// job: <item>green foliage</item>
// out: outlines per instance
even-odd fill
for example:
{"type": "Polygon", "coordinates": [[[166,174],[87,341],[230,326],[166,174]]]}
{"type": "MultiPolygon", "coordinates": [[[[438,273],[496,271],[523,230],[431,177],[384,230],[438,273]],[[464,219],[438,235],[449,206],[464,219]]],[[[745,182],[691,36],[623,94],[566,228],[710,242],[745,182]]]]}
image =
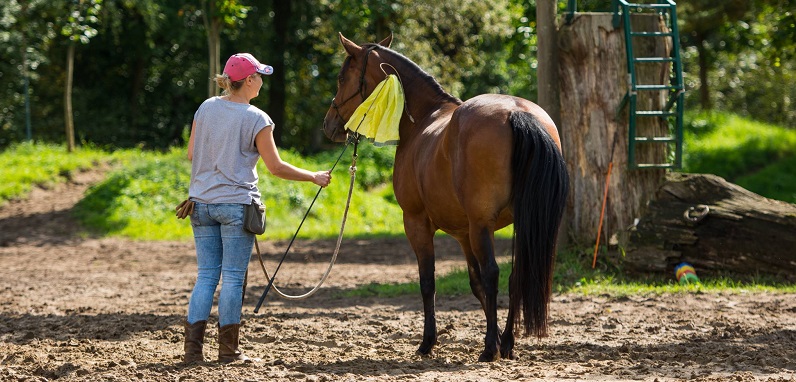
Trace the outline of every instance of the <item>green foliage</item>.
{"type": "MultiPolygon", "coordinates": [[[[73,102],[76,139],[104,146],[162,148],[182,143],[182,132],[190,126],[194,111],[207,95],[208,69],[205,11],[200,2],[92,0],[73,2],[33,0],[29,1],[9,0],[0,3],[0,148],[25,138],[25,116],[22,66],[30,69],[31,120],[33,136],[38,140],[61,142],[64,138],[63,104],[65,46],[59,33],[66,20],[62,5],[74,3],[79,13],[68,13],[73,22],[63,29],[74,37],[90,43],[76,47],[73,102]]],[[[276,74],[266,79],[263,91],[252,103],[275,116],[285,115],[277,124],[282,141],[280,147],[290,147],[305,153],[319,151],[326,146],[318,128],[335,91],[335,80],[344,56],[336,36],[339,30],[357,42],[377,42],[393,32],[394,46],[438,78],[448,91],[465,99],[482,92],[501,92],[535,99],[534,5],[527,1],[505,0],[489,3],[466,0],[428,2],[371,0],[358,1],[280,2],[279,7],[269,2],[213,1],[225,27],[220,34],[221,60],[238,51],[249,51],[266,63],[284,62],[284,83],[276,74]],[[270,86],[284,87],[284,93],[270,94],[270,86]],[[286,25],[284,35],[277,35],[276,25],[286,25]],[[276,45],[284,47],[284,51],[275,51],[276,45]],[[418,6],[430,12],[416,12],[418,6]]]]}
{"type": "Polygon", "coordinates": [[[772,198],[793,201],[793,194],[796,190],[796,173],[787,170],[792,169],[796,154],[796,131],[754,121],[731,114],[709,113],[689,113],[686,117],[684,159],[684,172],[709,173],[719,175],[750,190],[772,198]]]}
{"type": "Polygon", "coordinates": [[[717,2],[705,0],[691,0],[678,3],[684,75],[688,91],[686,95],[687,104],[729,111],[761,121],[792,127],[796,126],[796,109],[792,106],[796,95],[794,71],[796,67],[796,39],[796,17],[793,0],[764,0],[717,2]]]}
{"type": "Polygon", "coordinates": [[[99,17],[102,6],[102,0],[82,0],[78,1],[72,1],[66,2],[67,10],[66,15],[61,22],[61,35],[67,37],[70,41],[88,44],[90,39],[97,35],[98,31],[95,27],[99,21],[99,17]]]}
{"type": "Polygon", "coordinates": [[[66,181],[76,172],[96,166],[101,162],[114,160],[107,153],[87,147],[76,150],[72,155],[67,155],[66,148],[62,145],[26,143],[14,144],[0,153],[0,166],[3,170],[0,174],[0,205],[9,200],[26,197],[33,187],[39,186],[47,188],[66,181]]]}

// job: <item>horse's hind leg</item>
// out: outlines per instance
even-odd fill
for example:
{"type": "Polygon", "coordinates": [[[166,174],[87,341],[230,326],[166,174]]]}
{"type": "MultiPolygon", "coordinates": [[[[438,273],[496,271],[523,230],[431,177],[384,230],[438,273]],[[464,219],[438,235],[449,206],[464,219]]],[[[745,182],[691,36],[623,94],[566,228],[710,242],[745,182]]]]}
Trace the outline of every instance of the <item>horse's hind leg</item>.
{"type": "Polygon", "coordinates": [[[416,255],[419,271],[419,276],[424,315],[424,331],[422,343],[416,352],[422,355],[427,355],[431,353],[433,347],[437,342],[437,337],[435,313],[435,257],[433,239],[434,233],[436,229],[426,215],[412,216],[404,212],[404,224],[407,237],[416,255]]]}
{"type": "Polygon", "coordinates": [[[476,228],[471,225],[470,234],[473,253],[477,260],[480,268],[480,278],[484,296],[483,304],[487,323],[487,329],[485,339],[485,349],[479,357],[479,362],[490,362],[499,358],[498,345],[500,340],[498,336],[497,313],[497,301],[499,270],[494,254],[493,239],[493,235],[491,230],[485,226],[476,228]]]}
{"type": "MultiPolygon", "coordinates": [[[[469,236],[460,240],[461,246],[467,260],[471,291],[480,302],[483,310],[486,314],[487,310],[485,295],[481,279],[480,267],[478,260],[473,252],[469,242],[469,236]]],[[[499,338],[500,352],[501,358],[508,359],[516,359],[513,349],[515,342],[514,331],[514,317],[515,313],[513,309],[509,307],[507,322],[505,329],[499,338]]]]}
{"type": "MultiPolygon", "coordinates": [[[[502,358],[507,359],[517,359],[513,349],[515,342],[514,329],[515,315],[516,313],[510,305],[508,312],[506,326],[501,336],[500,341],[500,353],[502,358]]],[[[512,283],[511,279],[509,282],[512,283]]]]}
{"type": "Polygon", "coordinates": [[[470,239],[468,235],[462,238],[457,238],[460,244],[466,260],[468,268],[468,272],[471,290],[473,294],[479,301],[484,312],[486,312],[486,304],[484,291],[481,279],[481,268],[477,258],[474,254],[469,241],[470,239]]]}

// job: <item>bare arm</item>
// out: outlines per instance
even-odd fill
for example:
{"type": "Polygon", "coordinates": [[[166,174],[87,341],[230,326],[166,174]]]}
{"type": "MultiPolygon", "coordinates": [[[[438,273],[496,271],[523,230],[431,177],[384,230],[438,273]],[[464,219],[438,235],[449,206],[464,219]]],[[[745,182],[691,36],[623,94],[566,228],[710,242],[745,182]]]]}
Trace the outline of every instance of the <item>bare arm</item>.
{"type": "Polygon", "coordinates": [[[261,157],[262,157],[267,168],[272,174],[282,179],[298,181],[310,181],[321,187],[325,187],[331,182],[331,176],[329,171],[311,171],[299,168],[282,160],[279,155],[273,136],[273,129],[270,127],[266,127],[259,132],[255,138],[256,146],[261,157]]]}
{"type": "Polygon", "coordinates": [[[188,144],[188,151],[187,156],[190,161],[192,161],[194,148],[194,140],[196,124],[195,119],[192,124],[191,132],[188,144]]]}

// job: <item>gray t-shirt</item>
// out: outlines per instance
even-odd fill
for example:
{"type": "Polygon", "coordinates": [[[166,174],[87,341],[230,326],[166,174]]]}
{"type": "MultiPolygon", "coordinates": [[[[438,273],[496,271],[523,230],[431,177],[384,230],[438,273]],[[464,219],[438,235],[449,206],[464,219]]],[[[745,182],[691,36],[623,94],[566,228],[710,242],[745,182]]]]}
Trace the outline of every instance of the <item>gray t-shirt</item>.
{"type": "Polygon", "coordinates": [[[257,186],[258,180],[256,165],[260,157],[255,145],[255,136],[263,129],[269,127],[273,129],[274,123],[266,113],[254,106],[225,100],[220,97],[212,97],[203,102],[195,114],[194,146],[189,194],[191,199],[198,202],[210,204],[229,203],[250,204],[253,199],[259,200],[261,195],[257,186]]]}

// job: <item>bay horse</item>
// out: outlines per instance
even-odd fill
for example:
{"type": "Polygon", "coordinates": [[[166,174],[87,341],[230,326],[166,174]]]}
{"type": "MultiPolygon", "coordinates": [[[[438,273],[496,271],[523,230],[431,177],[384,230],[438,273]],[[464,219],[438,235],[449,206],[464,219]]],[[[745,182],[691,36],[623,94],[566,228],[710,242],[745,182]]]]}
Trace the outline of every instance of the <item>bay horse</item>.
{"type": "Polygon", "coordinates": [[[344,142],[348,134],[344,126],[355,110],[386,76],[384,68],[396,72],[403,86],[406,106],[399,125],[400,140],[396,149],[393,173],[394,194],[403,214],[405,233],[417,258],[424,316],[424,331],[418,354],[429,355],[437,342],[435,307],[435,258],[433,238],[438,229],[458,240],[466,260],[472,292],[479,301],[486,316],[485,347],[478,360],[492,362],[500,357],[514,359],[514,329],[524,329],[525,335],[546,336],[557,235],[568,192],[568,176],[561,149],[560,138],[555,124],[542,108],[528,100],[507,95],[483,94],[464,102],[444,91],[437,81],[407,58],[391,49],[392,35],[377,44],[358,45],[339,34],[339,39],[347,55],[338,76],[338,90],[324,119],[323,131],[334,142],[344,142]],[[505,330],[499,335],[497,305],[499,270],[494,251],[494,231],[513,223],[512,270],[509,279],[509,305],[505,330]]]}

